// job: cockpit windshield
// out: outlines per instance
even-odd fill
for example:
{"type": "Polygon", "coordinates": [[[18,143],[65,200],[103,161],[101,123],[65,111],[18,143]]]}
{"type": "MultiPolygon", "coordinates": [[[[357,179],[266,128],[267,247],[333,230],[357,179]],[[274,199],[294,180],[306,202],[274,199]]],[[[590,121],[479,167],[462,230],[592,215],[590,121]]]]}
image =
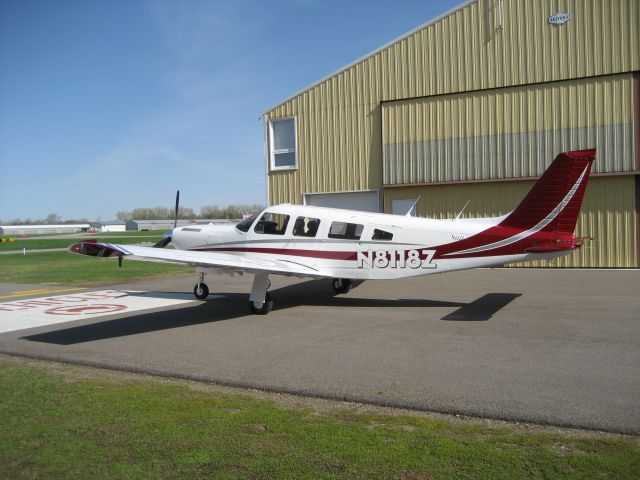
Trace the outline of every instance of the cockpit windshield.
{"type": "Polygon", "coordinates": [[[243,220],[236,225],[236,228],[241,231],[245,233],[248,232],[251,226],[258,216],[260,212],[258,212],[243,220]]]}

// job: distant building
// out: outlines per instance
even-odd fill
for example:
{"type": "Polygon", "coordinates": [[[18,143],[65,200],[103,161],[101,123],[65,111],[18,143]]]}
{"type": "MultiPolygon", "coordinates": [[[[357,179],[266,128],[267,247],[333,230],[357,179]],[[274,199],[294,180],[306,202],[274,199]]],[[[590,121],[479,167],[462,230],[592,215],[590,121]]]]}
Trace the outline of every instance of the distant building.
{"type": "Polygon", "coordinates": [[[112,221],[102,222],[91,222],[91,227],[90,228],[92,232],[122,232],[126,231],[126,226],[125,222],[117,220],[112,221]]]}
{"type": "Polygon", "coordinates": [[[73,224],[51,225],[12,225],[0,226],[0,235],[4,235],[8,236],[13,235],[28,235],[51,234],[77,233],[84,232],[88,232],[90,228],[90,224],[86,223],[87,224],[73,224]]]}
{"type": "MultiPolygon", "coordinates": [[[[126,230],[129,231],[165,230],[171,230],[174,226],[174,220],[139,220],[133,219],[126,222],[126,230]]],[[[222,219],[195,219],[193,220],[178,220],[178,226],[185,226],[195,224],[224,223],[236,223],[232,220],[222,219]]]]}

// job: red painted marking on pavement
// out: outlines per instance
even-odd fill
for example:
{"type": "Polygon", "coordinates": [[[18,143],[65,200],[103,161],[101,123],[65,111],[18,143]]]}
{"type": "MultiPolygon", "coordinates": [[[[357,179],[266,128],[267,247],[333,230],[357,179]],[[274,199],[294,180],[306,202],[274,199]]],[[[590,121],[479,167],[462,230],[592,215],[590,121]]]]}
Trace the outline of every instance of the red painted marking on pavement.
{"type": "Polygon", "coordinates": [[[92,305],[70,306],[55,307],[44,311],[45,314],[56,315],[72,315],[93,314],[100,313],[105,314],[120,311],[127,309],[127,305],[107,304],[103,304],[101,305],[92,305]]]}

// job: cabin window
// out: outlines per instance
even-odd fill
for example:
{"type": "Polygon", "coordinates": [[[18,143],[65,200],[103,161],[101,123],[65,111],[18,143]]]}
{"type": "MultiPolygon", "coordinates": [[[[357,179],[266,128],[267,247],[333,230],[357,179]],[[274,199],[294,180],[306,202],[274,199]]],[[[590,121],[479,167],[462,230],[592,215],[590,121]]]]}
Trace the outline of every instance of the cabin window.
{"type": "Polygon", "coordinates": [[[315,237],[317,233],[320,223],[320,219],[300,216],[296,220],[292,232],[293,236],[308,237],[315,237]]]}
{"type": "Polygon", "coordinates": [[[255,225],[254,232],[260,234],[284,235],[289,219],[289,215],[266,212],[255,225]]]}
{"type": "Polygon", "coordinates": [[[393,234],[389,232],[375,228],[372,236],[372,240],[378,240],[391,241],[393,238],[393,234]]]}
{"type": "Polygon", "coordinates": [[[238,223],[235,227],[242,232],[246,233],[248,231],[255,220],[257,218],[258,214],[256,213],[238,223]]]}
{"type": "Polygon", "coordinates": [[[329,238],[344,239],[355,240],[359,240],[362,234],[364,226],[360,224],[347,223],[343,222],[333,222],[330,229],[329,234],[329,238]]]}

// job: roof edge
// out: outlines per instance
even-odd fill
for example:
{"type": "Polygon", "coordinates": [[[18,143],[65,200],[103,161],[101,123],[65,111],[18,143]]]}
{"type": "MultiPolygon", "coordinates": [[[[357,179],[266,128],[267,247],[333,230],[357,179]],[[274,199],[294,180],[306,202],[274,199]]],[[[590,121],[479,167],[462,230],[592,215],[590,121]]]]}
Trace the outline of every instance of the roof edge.
{"type": "Polygon", "coordinates": [[[457,11],[473,3],[475,3],[479,0],[465,0],[456,6],[431,19],[408,32],[392,40],[372,51],[360,57],[354,61],[344,66],[330,74],[311,84],[297,91],[293,94],[263,111],[259,118],[263,117],[269,112],[309,90],[337,75],[349,69],[370,57],[371,57],[425,28],[439,21],[457,11]]]}

